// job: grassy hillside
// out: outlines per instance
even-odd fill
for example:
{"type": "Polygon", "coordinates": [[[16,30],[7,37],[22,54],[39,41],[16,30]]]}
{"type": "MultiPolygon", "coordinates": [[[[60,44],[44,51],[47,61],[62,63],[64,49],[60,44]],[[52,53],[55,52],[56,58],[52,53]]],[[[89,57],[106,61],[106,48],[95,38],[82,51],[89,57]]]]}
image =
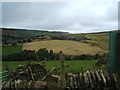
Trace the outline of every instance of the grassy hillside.
{"type": "Polygon", "coordinates": [[[36,51],[40,49],[41,48],[47,48],[48,50],[52,50],[56,53],[58,53],[62,50],[64,54],[71,55],[75,55],[88,54],[93,55],[98,54],[96,53],[102,54],[106,53],[106,51],[97,46],[93,46],[87,43],[80,42],[68,40],[49,40],[45,41],[38,41],[29,43],[23,44],[23,48],[21,49],[26,50],[24,49],[31,50],[36,50],[36,51]]]}
{"type": "Polygon", "coordinates": [[[57,35],[54,37],[53,38],[57,39],[55,38],[62,40],[71,40],[78,41],[91,44],[91,45],[100,47],[101,48],[105,50],[108,50],[109,48],[109,32],[101,32],[99,33],[89,33],[75,34],[71,34],[57,35]]]}
{"type": "MultiPolygon", "coordinates": [[[[89,70],[94,69],[96,68],[93,67],[96,62],[96,60],[92,60],[86,61],[87,60],[84,61],[76,60],[74,61],[65,61],[66,66],[67,65],[71,65],[70,66],[66,68],[66,70],[67,72],[78,73],[82,71],[81,68],[82,66],[84,70],[89,69],[89,70]]],[[[7,64],[9,65],[10,70],[15,70],[18,66],[19,65],[25,65],[29,63],[25,61],[3,61],[2,64],[2,69],[5,70],[5,69],[4,65],[7,64]]],[[[49,71],[50,70],[54,67],[59,67],[60,65],[60,61],[56,60],[58,61],[47,61],[46,63],[46,67],[49,71]]],[[[40,63],[43,61],[36,61],[36,63],[40,63]]],[[[34,60],[33,62],[35,62],[34,60]]]]}
{"type": "Polygon", "coordinates": [[[53,32],[55,31],[52,32],[40,30],[34,30],[20,29],[16,29],[6,28],[2,28],[2,33],[3,39],[8,37],[15,38],[26,38],[39,36],[44,35],[50,35],[63,34],[68,32],[53,32]]]}
{"type": "Polygon", "coordinates": [[[38,38],[38,37],[41,38],[46,38],[46,39],[51,36],[54,35],[66,34],[68,32],[56,32],[52,31],[52,32],[41,30],[34,30],[20,29],[5,28],[2,28],[2,44],[6,45],[14,43],[18,43],[31,42],[29,41],[34,40],[38,38]]]}
{"type": "Polygon", "coordinates": [[[86,34],[87,37],[92,39],[87,41],[92,42],[94,43],[98,46],[105,50],[108,50],[109,48],[109,33],[95,33],[97,34],[93,33],[94,34],[86,34]]]}
{"type": "Polygon", "coordinates": [[[103,49],[108,51],[109,47],[109,32],[102,32],[100,33],[90,33],[76,34],[71,34],[71,36],[76,36],[77,37],[81,36],[81,35],[86,37],[87,38],[89,39],[87,40],[82,40],[82,42],[91,44],[92,45],[98,46],[99,47],[103,49]]]}

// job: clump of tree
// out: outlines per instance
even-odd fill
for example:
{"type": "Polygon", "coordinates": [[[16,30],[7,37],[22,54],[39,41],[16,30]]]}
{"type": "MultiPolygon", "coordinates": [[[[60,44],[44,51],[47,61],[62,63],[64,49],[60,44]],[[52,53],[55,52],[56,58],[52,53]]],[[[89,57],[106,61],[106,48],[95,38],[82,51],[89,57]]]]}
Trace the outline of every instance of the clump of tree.
{"type": "Polygon", "coordinates": [[[46,48],[41,48],[43,49],[40,49],[36,52],[37,60],[41,61],[39,60],[53,60],[57,59],[58,61],[59,57],[59,54],[54,53],[53,50],[48,51],[46,48]]]}
{"type": "MultiPolygon", "coordinates": [[[[51,60],[59,60],[59,53],[54,53],[54,51],[53,50],[49,50],[49,52],[46,48],[42,48],[40,49],[36,52],[33,50],[24,50],[18,53],[7,55],[9,56],[4,56],[3,59],[3,61],[36,61],[51,60]]],[[[107,56],[105,55],[98,55],[100,54],[92,55],[88,55],[84,54],[82,55],[78,55],[74,56],[70,55],[63,55],[65,56],[65,60],[96,60],[102,58],[103,56],[107,56]]]]}
{"type": "Polygon", "coordinates": [[[49,59],[48,58],[48,54],[49,56],[48,50],[45,48],[41,48],[43,49],[39,49],[36,53],[38,61],[39,60],[49,59]]]}
{"type": "Polygon", "coordinates": [[[83,54],[82,55],[78,55],[74,56],[76,55],[73,56],[69,55],[65,55],[65,60],[72,60],[70,59],[75,60],[96,60],[100,58],[102,56],[98,54],[94,55],[91,55],[83,54]]]}
{"type": "Polygon", "coordinates": [[[31,61],[36,60],[36,54],[34,50],[25,50],[18,53],[12,54],[11,54],[7,56],[2,57],[2,60],[5,61],[31,61]]]}
{"type": "Polygon", "coordinates": [[[59,55],[54,53],[53,50],[48,51],[46,48],[41,48],[43,49],[39,49],[36,53],[34,50],[24,50],[18,53],[7,55],[9,56],[5,56],[1,57],[3,58],[3,61],[32,61],[37,60],[35,61],[49,60],[54,60],[55,58],[58,59],[59,57],[59,55]]]}

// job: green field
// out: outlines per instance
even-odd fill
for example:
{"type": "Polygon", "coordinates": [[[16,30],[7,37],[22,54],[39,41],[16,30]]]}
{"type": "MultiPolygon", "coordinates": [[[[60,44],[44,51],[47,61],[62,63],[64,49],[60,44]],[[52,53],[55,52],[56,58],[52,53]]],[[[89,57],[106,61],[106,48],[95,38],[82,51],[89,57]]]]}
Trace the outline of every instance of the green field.
{"type": "Polygon", "coordinates": [[[5,56],[9,55],[10,54],[14,54],[19,52],[22,51],[22,45],[20,43],[19,45],[13,46],[9,45],[5,46],[2,47],[2,55],[5,56]]]}
{"type": "MultiPolygon", "coordinates": [[[[65,61],[65,65],[70,65],[70,66],[66,68],[66,72],[69,72],[76,73],[80,72],[84,70],[90,70],[95,69],[94,65],[96,61],[97,60],[91,60],[87,61],[89,60],[82,61],[84,60],[81,60],[77,61],[79,60],[76,60],[72,61],[65,61]],[[80,68],[83,67],[83,69],[80,68]]],[[[29,63],[25,61],[3,61],[2,64],[2,70],[5,70],[5,66],[4,68],[5,64],[8,64],[10,69],[11,70],[15,70],[17,66],[18,68],[18,65],[25,65],[29,63]]],[[[53,68],[54,67],[59,67],[60,65],[60,61],[56,60],[58,61],[48,61],[46,62],[46,66],[47,70],[49,70],[53,68]]],[[[44,61],[32,61],[32,63],[41,63],[44,61]]]]}

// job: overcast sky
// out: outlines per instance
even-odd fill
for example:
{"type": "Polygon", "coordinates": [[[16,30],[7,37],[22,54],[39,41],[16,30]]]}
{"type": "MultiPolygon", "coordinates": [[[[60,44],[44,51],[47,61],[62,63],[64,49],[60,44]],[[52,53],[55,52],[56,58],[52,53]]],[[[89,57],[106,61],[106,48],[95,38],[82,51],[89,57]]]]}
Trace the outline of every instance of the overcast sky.
{"type": "Polygon", "coordinates": [[[2,27],[13,27],[18,28],[37,29],[50,30],[50,31],[54,30],[59,31],[66,31],[72,33],[82,33],[87,32],[85,33],[91,32],[106,31],[118,29],[118,0],[84,0],[80,2],[6,2],[2,3],[2,27]]]}

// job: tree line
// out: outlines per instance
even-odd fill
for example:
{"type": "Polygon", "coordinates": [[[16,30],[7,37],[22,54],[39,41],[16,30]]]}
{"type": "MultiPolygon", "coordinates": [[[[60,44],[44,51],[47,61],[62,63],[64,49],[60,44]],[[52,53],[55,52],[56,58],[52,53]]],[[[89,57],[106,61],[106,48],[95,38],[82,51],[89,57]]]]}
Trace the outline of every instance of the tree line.
{"type": "MultiPolygon", "coordinates": [[[[59,60],[59,53],[54,53],[53,50],[49,50],[49,52],[46,48],[43,48],[39,49],[36,53],[35,50],[24,50],[18,53],[7,55],[9,56],[5,56],[1,57],[4,58],[1,60],[6,61],[36,61],[51,60],[59,60]]],[[[63,55],[65,56],[65,60],[96,60],[103,57],[103,56],[107,56],[105,54],[103,55],[95,54],[97,55],[88,55],[84,54],[82,55],[78,55],[74,56],[70,55],[63,55]]]]}
{"type": "Polygon", "coordinates": [[[69,35],[52,35],[54,36],[50,36],[52,40],[71,40],[75,41],[88,40],[92,40],[84,35],[77,36],[69,35]]]}

